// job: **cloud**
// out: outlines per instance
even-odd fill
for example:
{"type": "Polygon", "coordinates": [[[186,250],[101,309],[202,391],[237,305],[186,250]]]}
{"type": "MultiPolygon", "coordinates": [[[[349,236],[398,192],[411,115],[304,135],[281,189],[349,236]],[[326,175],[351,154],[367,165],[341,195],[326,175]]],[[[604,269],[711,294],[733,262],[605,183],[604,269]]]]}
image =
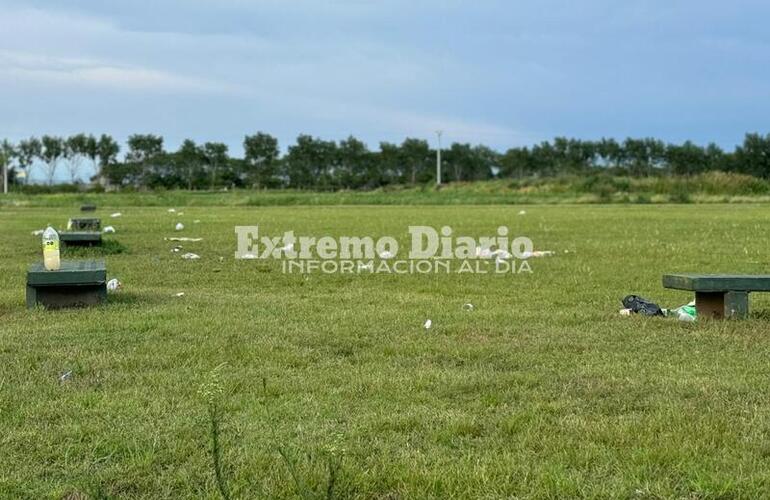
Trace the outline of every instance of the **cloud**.
{"type": "Polygon", "coordinates": [[[71,86],[105,88],[121,90],[160,92],[211,92],[231,93],[239,90],[236,86],[226,83],[207,80],[143,67],[121,66],[100,61],[76,58],[59,57],[0,50],[0,77],[6,77],[23,84],[32,83],[54,86],[67,85],[71,86]]]}

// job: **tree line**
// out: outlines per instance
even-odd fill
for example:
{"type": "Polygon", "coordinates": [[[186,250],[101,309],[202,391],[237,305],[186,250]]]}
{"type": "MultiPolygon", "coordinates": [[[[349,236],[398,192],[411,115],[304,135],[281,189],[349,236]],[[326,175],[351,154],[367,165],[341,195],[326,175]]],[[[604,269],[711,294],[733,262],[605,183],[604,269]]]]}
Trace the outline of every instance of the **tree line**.
{"type": "MultiPolygon", "coordinates": [[[[23,172],[28,180],[32,170],[40,168],[47,183],[53,184],[59,169],[65,168],[71,183],[80,183],[83,167],[89,163],[96,174],[90,181],[115,188],[212,189],[226,187],[283,188],[328,190],[345,189],[371,189],[391,184],[412,185],[436,182],[436,152],[425,139],[407,138],[400,144],[381,142],[377,150],[372,150],[362,141],[352,136],[337,142],[302,134],[282,155],[277,138],[261,132],[244,137],[242,158],[231,156],[226,144],[219,142],[197,143],[187,138],[175,151],[166,151],[162,135],[136,134],[129,137],[122,157],[120,144],[109,135],[76,134],[67,138],[47,135],[22,140],[15,144],[7,140],[0,141],[0,165],[7,168],[12,182],[23,172]]],[[[710,171],[736,172],[770,179],[770,135],[751,133],[732,151],[725,151],[714,143],[702,147],[690,141],[679,144],[669,144],[653,138],[591,141],[560,137],[531,146],[513,147],[502,153],[486,146],[455,142],[442,150],[442,179],[446,182],[484,180],[500,178],[544,177],[600,171],[635,177],[659,175],[692,175],[710,171]]]]}

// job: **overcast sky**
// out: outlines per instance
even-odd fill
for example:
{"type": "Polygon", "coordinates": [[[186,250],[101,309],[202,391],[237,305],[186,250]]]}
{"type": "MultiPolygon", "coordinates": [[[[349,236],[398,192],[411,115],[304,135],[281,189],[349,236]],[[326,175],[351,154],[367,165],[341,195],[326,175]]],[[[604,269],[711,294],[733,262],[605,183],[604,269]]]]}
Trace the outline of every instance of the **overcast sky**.
{"type": "Polygon", "coordinates": [[[582,138],[653,136],[668,141],[714,142],[731,149],[747,131],[769,132],[770,101],[770,1],[659,0],[641,1],[389,0],[171,0],[95,1],[0,0],[0,136],[16,140],[32,135],[109,132],[122,142],[132,132],[162,133],[168,148],[176,148],[184,138],[224,141],[239,156],[243,135],[261,130],[277,135],[284,149],[301,132],[336,140],[354,134],[375,149],[379,141],[401,141],[406,135],[434,140],[434,130],[444,129],[446,141],[482,142],[497,148],[529,144],[559,135],[582,138]]]}

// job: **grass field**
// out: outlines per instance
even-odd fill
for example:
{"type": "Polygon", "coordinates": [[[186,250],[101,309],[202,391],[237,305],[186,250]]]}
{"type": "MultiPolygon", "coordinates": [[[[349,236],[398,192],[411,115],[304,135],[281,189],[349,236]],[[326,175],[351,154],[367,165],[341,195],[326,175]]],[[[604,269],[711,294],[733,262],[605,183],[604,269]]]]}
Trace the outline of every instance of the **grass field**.
{"type": "Polygon", "coordinates": [[[660,276],[667,272],[768,272],[768,205],[489,206],[185,207],[182,216],[167,213],[168,206],[103,208],[97,214],[116,227],[120,253],[106,255],[109,277],[118,277],[125,286],[102,307],[83,310],[49,311],[24,309],[25,266],[39,258],[40,241],[29,232],[77,214],[77,197],[57,208],[0,207],[0,395],[0,498],[58,498],[83,492],[93,498],[219,498],[212,457],[212,421],[218,424],[222,487],[234,498],[477,498],[542,497],[699,498],[766,497],[770,491],[770,296],[754,295],[751,320],[687,324],[673,320],[618,316],[622,296],[635,292],[669,307],[690,301],[686,293],[661,289],[660,276]],[[284,274],[278,261],[234,260],[236,225],[255,225],[268,232],[325,235],[394,235],[407,242],[407,225],[451,225],[457,233],[481,237],[504,224],[557,256],[531,260],[532,274],[344,275],[284,274]],[[203,242],[181,244],[202,259],[183,261],[164,236],[202,236],[203,242]],[[172,230],[177,220],[188,226],[179,234],[172,230]],[[71,379],[60,383],[59,376],[71,369],[71,379]]]}

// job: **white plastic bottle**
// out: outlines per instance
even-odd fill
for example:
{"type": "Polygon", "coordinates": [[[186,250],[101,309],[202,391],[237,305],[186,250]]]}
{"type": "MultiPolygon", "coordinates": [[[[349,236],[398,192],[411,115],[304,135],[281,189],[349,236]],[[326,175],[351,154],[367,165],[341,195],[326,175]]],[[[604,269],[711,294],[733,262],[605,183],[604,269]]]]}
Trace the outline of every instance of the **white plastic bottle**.
{"type": "Polygon", "coordinates": [[[60,269],[60,263],[59,234],[49,225],[43,233],[42,238],[44,262],[44,266],[46,270],[53,271],[60,269]]]}

